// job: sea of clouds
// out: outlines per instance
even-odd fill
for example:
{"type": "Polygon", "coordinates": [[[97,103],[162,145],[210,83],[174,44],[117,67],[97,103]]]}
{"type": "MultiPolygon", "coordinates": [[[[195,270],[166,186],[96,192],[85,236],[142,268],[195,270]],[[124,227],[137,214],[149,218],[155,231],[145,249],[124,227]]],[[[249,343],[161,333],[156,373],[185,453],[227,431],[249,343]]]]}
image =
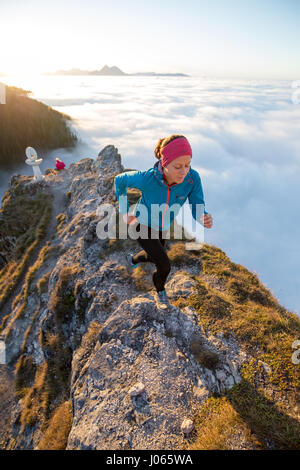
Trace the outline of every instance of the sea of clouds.
{"type": "MultiPolygon", "coordinates": [[[[55,157],[59,157],[68,165],[83,158],[96,158],[99,152],[108,144],[116,145],[126,168],[146,170],[155,164],[154,149],[159,138],[175,133],[182,134],[188,138],[193,150],[192,167],[200,172],[207,211],[213,215],[213,228],[204,230],[204,241],[219,247],[235,262],[243,265],[256,274],[283,306],[300,315],[300,251],[299,247],[300,225],[298,218],[300,211],[300,136],[299,132],[300,114],[300,100],[297,95],[299,82],[272,80],[244,80],[201,77],[98,77],[43,76],[33,79],[22,80],[12,77],[2,78],[2,82],[34,91],[33,97],[74,118],[72,126],[80,138],[79,146],[72,152],[61,149],[42,155],[44,159],[40,169],[55,168],[55,157]]],[[[2,171],[0,198],[6,189],[10,174],[2,171]]],[[[31,168],[21,166],[11,173],[31,174],[31,168]]]]}

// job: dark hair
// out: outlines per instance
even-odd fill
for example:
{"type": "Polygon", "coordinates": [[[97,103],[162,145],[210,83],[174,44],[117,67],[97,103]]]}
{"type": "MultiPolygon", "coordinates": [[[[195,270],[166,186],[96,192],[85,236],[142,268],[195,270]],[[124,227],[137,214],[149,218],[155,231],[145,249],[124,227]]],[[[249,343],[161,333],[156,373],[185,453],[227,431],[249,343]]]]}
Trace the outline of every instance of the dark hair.
{"type": "Polygon", "coordinates": [[[186,136],[176,134],[172,134],[171,136],[164,138],[159,139],[159,140],[155,148],[154,153],[157,159],[160,160],[162,156],[160,152],[163,147],[164,147],[170,142],[176,139],[177,138],[184,137],[186,136]]]}

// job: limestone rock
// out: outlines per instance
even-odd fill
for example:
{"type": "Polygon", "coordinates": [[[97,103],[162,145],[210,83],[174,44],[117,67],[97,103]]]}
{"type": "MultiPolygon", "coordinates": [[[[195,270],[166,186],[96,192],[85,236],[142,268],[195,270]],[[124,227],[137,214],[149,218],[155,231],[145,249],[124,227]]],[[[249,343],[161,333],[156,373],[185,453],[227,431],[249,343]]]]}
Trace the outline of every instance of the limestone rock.
{"type": "Polygon", "coordinates": [[[182,423],[181,426],[181,431],[185,434],[190,434],[194,428],[194,426],[193,421],[189,419],[185,419],[182,423]]]}
{"type": "Polygon", "coordinates": [[[140,395],[145,391],[145,385],[143,383],[139,382],[138,383],[131,387],[129,391],[130,396],[133,397],[140,395]]]}
{"type": "Polygon", "coordinates": [[[179,273],[175,273],[171,280],[167,283],[169,295],[170,298],[177,298],[181,296],[185,298],[187,298],[195,289],[197,283],[189,276],[180,272],[179,273]]]}

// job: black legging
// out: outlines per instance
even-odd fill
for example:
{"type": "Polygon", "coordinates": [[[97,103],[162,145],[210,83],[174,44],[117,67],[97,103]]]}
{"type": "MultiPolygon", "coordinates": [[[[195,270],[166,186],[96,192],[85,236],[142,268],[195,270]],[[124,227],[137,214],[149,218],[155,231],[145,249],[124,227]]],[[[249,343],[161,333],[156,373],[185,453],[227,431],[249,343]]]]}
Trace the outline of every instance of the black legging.
{"type": "MultiPolygon", "coordinates": [[[[156,238],[151,238],[151,228],[149,227],[143,226],[144,230],[148,234],[148,238],[142,238],[141,233],[137,239],[137,240],[143,249],[139,253],[135,254],[132,258],[133,263],[146,262],[151,262],[156,265],[156,269],[152,275],[153,282],[157,292],[164,290],[164,286],[167,278],[171,270],[170,261],[168,257],[165,249],[165,245],[166,239],[162,238],[163,234],[162,230],[154,231],[156,238]]],[[[139,222],[136,226],[136,231],[139,232],[140,230],[140,226],[139,222]]]]}

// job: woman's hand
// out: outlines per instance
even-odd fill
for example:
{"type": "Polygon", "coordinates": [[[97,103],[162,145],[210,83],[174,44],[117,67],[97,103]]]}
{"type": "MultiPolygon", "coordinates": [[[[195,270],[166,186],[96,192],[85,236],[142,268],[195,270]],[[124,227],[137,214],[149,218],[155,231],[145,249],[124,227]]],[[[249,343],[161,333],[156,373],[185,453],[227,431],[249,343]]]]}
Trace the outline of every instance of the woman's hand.
{"type": "Polygon", "coordinates": [[[201,221],[203,224],[205,228],[211,228],[213,224],[213,219],[211,215],[212,214],[202,214],[201,217],[201,221]]]}
{"type": "Polygon", "coordinates": [[[130,225],[134,224],[134,223],[138,222],[138,220],[134,215],[130,214],[124,214],[123,217],[124,222],[130,225]]]}

